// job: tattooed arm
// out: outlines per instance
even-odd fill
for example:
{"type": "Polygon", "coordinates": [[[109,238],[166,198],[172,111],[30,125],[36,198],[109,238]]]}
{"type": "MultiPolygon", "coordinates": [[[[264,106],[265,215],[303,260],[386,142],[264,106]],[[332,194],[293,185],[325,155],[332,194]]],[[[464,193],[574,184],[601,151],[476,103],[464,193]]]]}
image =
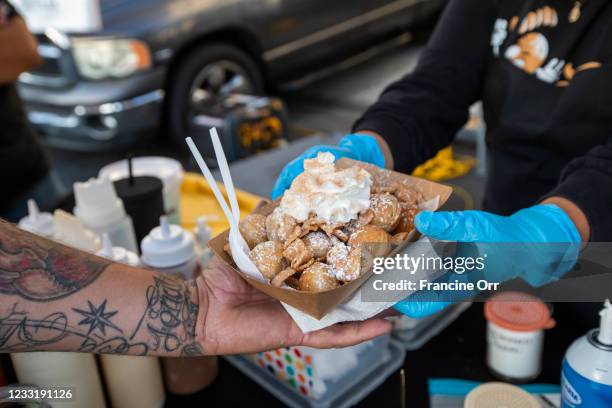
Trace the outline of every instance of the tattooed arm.
{"type": "Polygon", "coordinates": [[[78,351],[102,353],[175,355],[196,354],[202,350],[195,338],[195,328],[199,306],[198,291],[194,281],[186,282],[176,278],[162,276],[152,271],[124,266],[62,245],[22,231],[7,223],[0,221],[0,351],[8,352],[42,350],[78,351]]]}
{"type": "Polygon", "coordinates": [[[351,345],[390,331],[390,323],[379,319],[358,323],[349,323],[307,334],[301,332],[278,302],[253,289],[231,270],[215,259],[195,282],[165,276],[150,270],[125,266],[62,245],[20,230],[14,226],[0,220],[0,352],[39,351],[73,351],[140,355],[193,356],[205,354],[229,354],[258,351],[298,344],[319,347],[333,347],[351,345]]]}

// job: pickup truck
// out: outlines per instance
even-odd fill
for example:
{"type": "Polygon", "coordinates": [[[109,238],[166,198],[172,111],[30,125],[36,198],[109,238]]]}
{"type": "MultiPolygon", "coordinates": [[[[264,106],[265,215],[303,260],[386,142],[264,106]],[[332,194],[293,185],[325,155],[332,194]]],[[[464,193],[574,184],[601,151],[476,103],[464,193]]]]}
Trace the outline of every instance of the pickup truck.
{"type": "Polygon", "coordinates": [[[261,95],[273,89],[276,84],[302,76],[394,34],[402,32],[434,15],[442,8],[443,0],[82,0],[12,0],[39,40],[39,51],[45,62],[33,71],[22,74],[19,80],[20,93],[26,104],[29,118],[46,144],[64,148],[95,151],[124,146],[162,129],[162,133],[182,144],[195,112],[221,96],[235,93],[261,95]]]}

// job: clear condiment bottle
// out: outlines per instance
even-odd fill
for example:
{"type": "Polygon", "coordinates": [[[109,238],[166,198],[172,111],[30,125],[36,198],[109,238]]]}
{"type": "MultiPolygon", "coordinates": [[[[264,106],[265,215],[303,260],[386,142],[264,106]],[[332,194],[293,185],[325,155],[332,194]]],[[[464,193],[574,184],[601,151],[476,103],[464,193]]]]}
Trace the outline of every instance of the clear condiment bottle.
{"type": "Polygon", "coordinates": [[[126,213],[123,203],[118,197],[112,183],[106,179],[95,179],[93,178],[86,182],[78,182],[74,184],[74,192],[76,205],[74,209],[75,216],[83,223],[85,227],[101,235],[107,233],[114,244],[133,252],[138,253],[138,249],[133,226],[131,218],[126,213]]]}
{"type": "MultiPolygon", "coordinates": [[[[141,244],[142,251],[141,260],[144,265],[166,274],[182,277],[187,280],[196,277],[199,271],[193,235],[189,232],[177,225],[170,225],[166,216],[161,216],[160,221],[160,226],[153,229],[143,240],[141,244]]],[[[176,358],[168,357],[161,359],[166,387],[171,393],[181,395],[193,394],[207,387],[216,378],[218,371],[218,357],[200,357],[176,358]]]]}
{"type": "MultiPolygon", "coordinates": [[[[76,408],[84,406],[95,408],[102,408],[106,407],[102,386],[94,354],[61,352],[27,352],[11,354],[11,358],[18,381],[23,384],[34,384],[44,387],[70,387],[75,394],[75,398],[69,401],[53,401],[53,407],[76,408]]],[[[79,240],[65,237],[67,241],[74,241],[76,249],[85,250],[91,249],[91,244],[88,240],[82,241],[83,245],[79,246],[79,240]]],[[[64,232],[75,231],[82,232],[77,229],[64,229],[62,223],[59,230],[64,232]]],[[[29,214],[32,215],[32,207],[29,214]]]]}
{"type": "Polygon", "coordinates": [[[40,212],[35,200],[29,199],[27,203],[28,209],[28,215],[20,220],[18,226],[22,229],[46,238],[52,238],[54,234],[53,215],[49,213],[40,212]]]}
{"type": "MultiPolygon", "coordinates": [[[[103,374],[113,408],[137,408],[162,407],[165,400],[165,393],[160,365],[158,357],[142,356],[124,356],[107,354],[99,356],[103,374]]],[[[102,248],[96,255],[131,266],[140,266],[139,257],[134,253],[120,247],[113,247],[108,234],[103,234],[102,239],[102,248]]]]}

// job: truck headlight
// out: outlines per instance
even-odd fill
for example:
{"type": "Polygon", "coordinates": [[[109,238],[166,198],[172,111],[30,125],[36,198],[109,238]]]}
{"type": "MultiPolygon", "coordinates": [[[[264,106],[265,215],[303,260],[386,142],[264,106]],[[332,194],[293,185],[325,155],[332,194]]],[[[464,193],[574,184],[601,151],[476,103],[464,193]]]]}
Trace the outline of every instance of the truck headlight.
{"type": "Polygon", "coordinates": [[[111,77],[114,78],[123,78],[129,76],[138,71],[147,69],[151,67],[151,56],[150,51],[147,45],[141,41],[130,39],[109,39],[73,38],[73,53],[78,71],[84,77],[89,79],[98,80],[111,77]]]}

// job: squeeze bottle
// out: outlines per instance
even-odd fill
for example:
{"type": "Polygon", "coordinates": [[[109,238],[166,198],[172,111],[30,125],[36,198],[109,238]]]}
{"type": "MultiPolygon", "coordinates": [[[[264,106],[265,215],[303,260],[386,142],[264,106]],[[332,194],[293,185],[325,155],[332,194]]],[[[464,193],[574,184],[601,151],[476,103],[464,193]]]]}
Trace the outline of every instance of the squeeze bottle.
{"type": "MultiPolygon", "coordinates": [[[[164,274],[179,276],[186,280],[194,279],[199,271],[193,235],[179,226],[169,224],[167,216],[161,216],[160,221],[160,226],[153,229],[143,240],[141,244],[142,251],[141,260],[143,264],[159,271],[164,274]]],[[[198,357],[178,358],[168,357],[161,359],[166,386],[169,392],[179,395],[187,395],[195,393],[207,387],[216,377],[218,370],[218,357],[198,357]]]]}
{"type": "MultiPolygon", "coordinates": [[[[158,357],[140,356],[126,356],[106,354],[100,356],[100,360],[103,374],[113,408],[137,408],[162,407],[165,400],[165,394],[160,365],[158,357]]],[[[102,234],[102,249],[96,255],[131,266],[138,266],[140,263],[137,255],[120,247],[113,247],[108,234],[102,234]]]]}
{"type": "Polygon", "coordinates": [[[35,200],[30,199],[27,201],[28,211],[28,215],[19,221],[18,226],[22,229],[46,238],[52,238],[54,234],[53,215],[45,212],[40,212],[35,200]]]}
{"type": "Polygon", "coordinates": [[[177,275],[189,280],[194,278],[197,270],[197,262],[193,235],[179,226],[170,224],[166,215],[160,218],[160,225],[152,230],[143,240],[141,244],[142,251],[141,260],[143,264],[166,274],[177,275]]]}
{"type": "Polygon", "coordinates": [[[133,252],[138,253],[134,230],[131,218],[127,215],[122,201],[118,198],[112,183],[107,179],[95,179],[93,178],[86,182],[76,182],[74,185],[74,190],[76,205],[74,209],[74,213],[77,218],[82,221],[85,227],[101,235],[107,233],[114,244],[133,252]]]}
{"type": "Polygon", "coordinates": [[[612,407],[612,305],[607,299],[600,314],[600,328],[592,330],[578,339],[569,347],[562,364],[561,389],[562,408],[587,408],[612,407]]]}
{"type": "MultiPolygon", "coordinates": [[[[94,355],[82,353],[56,352],[27,352],[11,354],[11,358],[18,381],[23,384],[33,384],[43,387],[71,387],[74,394],[74,399],[67,401],[53,401],[53,407],[64,408],[77,408],[85,406],[93,408],[105,408],[105,402],[101,382],[94,355]]],[[[74,246],[82,250],[91,249],[89,241],[85,239],[83,247],[74,246]]],[[[70,228],[63,232],[76,231],[81,232],[81,230],[70,228]]],[[[30,208],[31,216],[33,208],[30,208]]]]}
{"type": "Polygon", "coordinates": [[[75,248],[91,253],[95,253],[101,249],[101,240],[98,234],[84,227],[82,222],[77,218],[71,214],[58,208],[53,214],[54,231],[53,239],[66,245],[75,248]]]}

